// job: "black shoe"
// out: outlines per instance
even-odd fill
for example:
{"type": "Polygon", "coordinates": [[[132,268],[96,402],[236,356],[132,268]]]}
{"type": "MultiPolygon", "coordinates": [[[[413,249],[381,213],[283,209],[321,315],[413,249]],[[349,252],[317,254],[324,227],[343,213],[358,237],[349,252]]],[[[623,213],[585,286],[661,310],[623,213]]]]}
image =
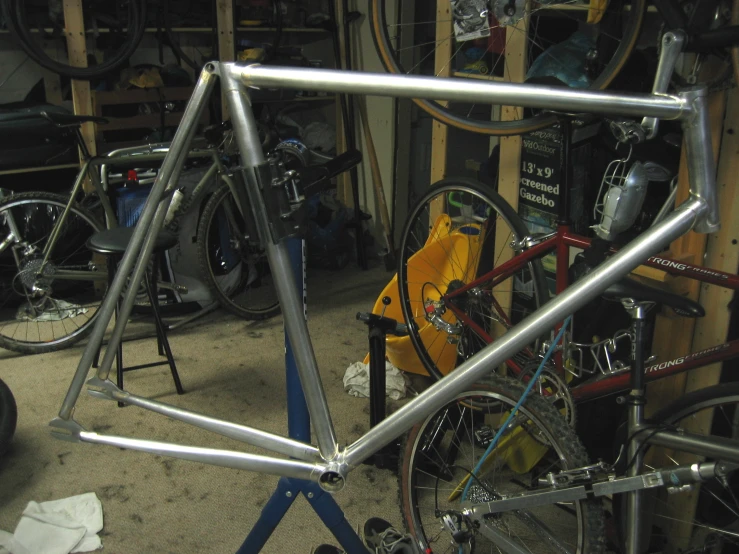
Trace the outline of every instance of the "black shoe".
{"type": "Polygon", "coordinates": [[[411,536],[403,533],[392,527],[390,523],[383,519],[379,518],[371,518],[364,524],[364,540],[366,545],[373,554],[420,554],[420,552],[411,536]]]}
{"type": "Polygon", "coordinates": [[[342,550],[335,546],[327,544],[323,544],[318,546],[314,551],[313,549],[313,554],[346,554],[342,550]]]}

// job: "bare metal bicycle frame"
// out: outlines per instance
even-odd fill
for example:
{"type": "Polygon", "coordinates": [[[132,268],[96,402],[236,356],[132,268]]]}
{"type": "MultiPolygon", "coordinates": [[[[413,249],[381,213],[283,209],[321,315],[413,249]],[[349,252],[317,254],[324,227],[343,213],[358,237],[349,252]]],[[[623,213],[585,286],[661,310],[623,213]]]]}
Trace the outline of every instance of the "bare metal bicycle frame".
{"type": "MultiPolygon", "coordinates": [[[[330,493],[342,489],[348,472],[420,421],[433,414],[481,378],[567,317],[689,229],[705,233],[715,231],[719,225],[713,160],[705,89],[686,90],[675,95],[596,92],[529,85],[470,81],[461,88],[456,80],[327,70],[268,67],[230,63],[206,65],[195,88],[110,291],[103,302],[98,319],[57,418],[51,422],[55,435],[63,439],[115,446],[216,465],[314,481],[330,493]],[[692,192],[689,199],[657,225],[647,231],[582,280],[566,290],[446,377],[342,450],[338,444],[303,313],[302,301],[295,286],[285,241],[274,241],[270,232],[270,217],[260,192],[256,168],[266,162],[251,107],[249,87],[278,88],[509,105],[564,111],[678,120],[683,124],[692,192]],[[87,431],[73,419],[73,410],[124,285],[132,271],[134,283],[143,277],[157,232],[161,229],[170,198],[166,193],[175,187],[201,115],[218,77],[227,100],[240,153],[249,202],[267,254],[316,437],[317,446],[154,401],[120,390],[107,378],[134,300],[136,287],[129,287],[101,366],[88,383],[91,395],[136,406],[281,454],[282,458],[99,434],[87,431]]],[[[739,463],[739,449],[733,444],[716,444],[708,439],[661,431],[650,436],[650,441],[693,452],[720,452],[723,460],[739,463]]]]}

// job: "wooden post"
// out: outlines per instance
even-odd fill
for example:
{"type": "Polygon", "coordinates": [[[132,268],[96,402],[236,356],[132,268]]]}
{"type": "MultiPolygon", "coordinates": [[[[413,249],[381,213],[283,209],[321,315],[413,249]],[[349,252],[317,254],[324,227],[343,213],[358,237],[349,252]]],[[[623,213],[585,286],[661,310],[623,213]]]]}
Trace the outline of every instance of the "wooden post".
{"type": "MultiPolygon", "coordinates": [[[[343,4],[342,0],[330,0],[335,2],[335,8],[336,20],[334,23],[337,27],[340,59],[335,60],[335,67],[342,68],[346,67],[346,46],[344,34],[342,31],[342,27],[344,16],[343,4]]],[[[336,117],[336,143],[337,153],[341,153],[346,152],[348,146],[344,130],[344,123],[342,110],[341,97],[337,94],[335,103],[336,117]]],[[[340,174],[337,178],[337,198],[344,206],[353,206],[353,197],[351,185],[351,173],[347,171],[340,174]]]]}
{"type": "MultiPolygon", "coordinates": [[[[63,0],[63,9],[65,24],[65,29],[70,65],[77,67],[87,67],[87,53],[85,32],[81,0],[63,0]]],[[[88,81],[72,80],[71,82],[74,111],[76,115],[92,115],[93,111],[91,102],[90,85],[88,81]]],[[[86,123],[81,127],[82,134],[88,149],[92,155],[96,154],[96,149],[94,127],[92,123],[86,123]]]]}
{"type": "MultiPolygon", "coordinates": [[[[511,206],[517,213],[520,172],[521,148],[522,141],[521,136],[500,137],[498,192],[511,206]]],[[[523,82],[526,74],[528,15],[517,22],[515,26],[506,28],[506,41],[504,65],[504,82],[523,82]]],[[[495,257],[497,266],[513,257],[513,251],[510,246],[511,237],[506,233],[495,233],[495,257]]],[[[511,315],[513,296],[513,276],[499,285],[494,292],[496,298],[507,312],[511,315]]],[[[509,106],[501,106],[501,120],[508,121],[522,118],[523,108],[509,106]]],[[[502,334],[507,330],[502,324],[496,323],[494,329],[496,334],[502,334]]],[[[526,14],[530,10],[527,5],[526,14]]]]}
{"type": "MultiPolygon", "coordinates": [[[[217,0],[217,21],[219,61],[224,62],[228,62],[235,61],[233,0],[217,0]]],[[[222,113],[222,120],[228,120],[230,116],[223,89],[221,93],[222,113]]]]}
{"type": "MultiPolygon", "coordinates": [[[[393,204],[394,241],[395,245],[399,245],[401,240],[405,221],[411,206],[409,206],[411,181],[412,161],[410,156],[395,155],[395,192],[392,200],[393,204]]],[[[415,21],[415,2],[401,1],[397,21],[399,32],[398,44],[400,61],[401,65],[408,68],[413,66],[414,51],[413,47],[414,41],[413,25],[403,25],[404,23],[415,21]]],[[[413,103],[411,99],[396,99],[395,128],[396,141],[395,148],[398,149],[398,145],[410,145],[412,140],[412,125],[413,103]]]]}
{"type": "MultiPolygon", "coordinates": [[[[452,17],[450,11],[450,2],[446,0],[437,0],[436,27],[435,74],[438,77],[450,77],[452,71],[451,62],[453,39],[453,30],[452,17]]],[[[448,127],[434,119],[432,126],[432,137],[431,170],[430,175],[432,184],[446,176],[447,148],[448,127]]],[[[431,217],[436,218],[438,214],[432,205],[431,217]]],[[[444,102],[440,105],[447,106],[448,102],[444,102]]]]}
{"type": "MultiPolygon", "coordinates": [[[[657,316],[652,353],[660,360],[664,361],[680,355],[688,354],[691,350],[696,320],[679,316],[670,310],[665,310],[657,316]]],[[[685,392],[686,374],[681,374],[652,383],[648,386],[648,397],[647,412],[648,416],[678,397],[685,392]]],[[[670,244],[669,256],[697,265],[702,264],[707,236],[691,232],[670,244]]],[[[726,97],[723,92],[710,96],[710,116],[714,154],[717,159],[719,149],[726,97]]],[[[679,293],[697,301],[699,296],[699,282],[694,280],[678,278],[665,280],[664,286],[673,292],[679,293]]],[[[681,202],[689,196],[689,183],[684,148],[680,162],[677,202],[681,202]]]]}
{"type": "MultiPolygon", "coordinates": [[[[727,95],[719,93],[710,97],[710,115],[714,158],[721,152],[719,170],[717,178],[722,227],[718,233],[710,237],[709,255],[703,260],[706,249],[706,236],[691,232],[674,242],[670,248],[670,257],[684,259],[692,263],[731,272],[737,271],[739,248],[730,244],[739,227],[733,212],[739,202],[739,195],[735,194],[733,180],[737,170],[737,154],[739,142],[729,129],[736,120],[737,112],[736,92],[734,89],[732,110],[724,116],[727,95]],[[726,123],[722,142],[722,125],[726,123]]],[[[700,298],[708,316],[697,321],[666,312],[658,315],[652,351],[663,361],[711,345],[723,343],[726,339],[730,314],[727,305],[733,292],[708,286],[700,298]]],[[[699,368],[688,375],[682,374],[652,383],[647,387],[648,413],[652,413],[693,388],[701,388],[718,382],[720,363],[713,367],[699,368]]],[[[663,517],[663,530],[673,548],[681,550],[689,546],[691,525],[697,505],[699,488],[676,497],[668,506],[660,503],[658,507],[663,517]]],[[[697,301],[701,286],[696,280],[668,279],[665,284],[674,292],[679,292],[697,301]]],[[[693,463],[696,459],[695,455],[669,451],[664,459],[647,459],[650,466],[668,466],[675,463],[693,463]]],[[[703,433],[711,426],[712,413],[706,412],[688,422],[684,422],[683,427],[688,431],[703,433]]],[[[678,203],[688,196],[687,166],[683,149],[680,166],[678,203]]]]}
{"type": "MultiPolygon", "coordinates": [[[[739,246],[736,239],[739,235],[739,193],[736,186],[736,176],[739,172],[739,89],[733,88],[728,91],[728,98],[720,149],[717,179],[721,227],[718,232],[707,237],[705,252],[705,266],[729,273],[736,273],[739,268],[739,246]]],[[[726,341],[731,315],[729,304],[734,294],[732,290],[711,286],[703,286],[700,295],[700,301],[710,316],[696,320],[692,349],[696,351],[726,341]]],[[[714,364],[689,373],[687,378],[686,392],[717,384],[720,378],[721,364],[714,364]]]]}

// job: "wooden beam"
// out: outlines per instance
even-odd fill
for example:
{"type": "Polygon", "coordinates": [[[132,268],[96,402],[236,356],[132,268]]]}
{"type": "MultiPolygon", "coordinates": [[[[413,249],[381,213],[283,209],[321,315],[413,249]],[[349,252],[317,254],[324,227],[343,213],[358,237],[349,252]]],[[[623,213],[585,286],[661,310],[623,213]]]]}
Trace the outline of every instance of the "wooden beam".
{"type": "MultiPolygon", "coordinates": [[[[399,245],[401,240],[405,222],[410,209],[409,200],[410,200],[411,172],[414,165],[410,155],[395,155],[395,189],[392,213],[395,245],[399,245]]],[[[413,25],[403,25],[415,21],[415,3],[408,1],[400,1],[397,24],[399,31],[398,43],[401,67],[412,67],[414,55],[414,40],[413,25]]],[[[410,145],[412,140],[412,118],[414,113],[412,99],[396,99],[395,125],[396,143],[394,148],[398,149],[398,145],[410,145]]]]}
{"type": "MultiPolygon", "coordinates": [[[[671,255],[692,257],[696,261],[704,260],[705,266],[735,273],[739,259],[736,246],[729,244],[739,228],[733,220],[739,197],[735,192],[734,178],[739,167],[738,151],[739,143],[728,129],[722,134],[727,96],[724,91],[713,96],[709,99],[713,149],[715,158],[721,153],[718,177],[720,210],[722,221],[722,229],[712,237],[710,255],[704,259],[707,244],[706,237],[692,232],[675,241],[670,247],[671,255]]],[[[661,360],[670,359],[710,345],[721,344],[726,340],[730,315],[727,305],[732,294],[719,291],[717,287],[708,287],[699,298],[709,314],[700,320],[659,313],[652,352],[661,360]]],[[[648,413],[652,413],[693,388],[699,388],[717,383],[721,368],[719,364],[711,368],[698,368],[688,375],[682,374],[652,383],[647,387],[648,413]]],[[[686,549],[690,542],[691,522],[696,511],[698,488],[675,498],[669,505],[660,504],[664,517],[663,533],[669,538],[670,546],[678,551],[686,549]]],[[[676,286],[682,286],[682,293],[694,300],[698,299],[700,283],[694,280],[675,279],[664,284],[671,290],[676,286]]],[[[649,459],[648,464],[659,466],[677,463],[692,463],[697,459],[694,455],[678,452],[666,452],[667,459],[649,459]]],[[[688,432],[704,433],[710,428],[712,413],[706,412],[682,424],[688,432]]],[[[687,167],[683,148],[678,187],[678,203],[688,196],[687,167]]],[[[726,127],[736,124],[737,112],[726,114],[726,127]]]]}
{"type": "MultiPolygon", "coordinates": [[[[739,268],[739,246],[737,242],[739,235],[739,195],[736,184],[736,176],[739,172],[739,89],[735,88],[729,90],[717,175],[721,227],[719,231],[707,237],[705,253],[705,265],[714,269],[734,274],[739,268]]],[[[729,304],[734,294],[732,290],[713,286],[706,286],[701,289],[700,301],[710,316],[696,320],[692,346],[693,351],[726,342],[731,314],[729,304]]],[[[686,385],[686,392],[717,384],[720,378],[721,364],[714,364],[689,373],[686,385]]]]}
{"type": "MultiPolygon", "coordinates": [[[[522,136],[500,137],[498,192],[511,206],[516,213],[518,210],[518,197],[520,174],[522,136]]],[[[527,16],[517,22],[515,26],[506,28],[506,42],[504,56],[504,81],[520,83],[524,81],[527,68],[527,37],[529,17],[527,16]]],[[[505,233],[495,233],[495,254],[496,266],[501,264],[513,257],[513,251],[510,247],[510,237],[505,233]]],[[[510,315],[512,311],[513,293],[513,276],[502,283],[496,288],[495,295],[500,304],[510,315]]],[[[504,122],[519,119],[524,115],[522,108],[501,105],[500,118],[504,122]]],[[[497,322],[494,327],[496,335],[506,332],[506,327],[497,322]]]]}
{"type": "MultiPolygon", "coordinates": [[[[217,11],[218,47],[219,57],[219,61],[224,62],[235,61],[235,49],[233,4],[233,0],[218,0],[216,5],[217,11]]],[[[223,90],[221,91],[222,111],[222,118],[224,121],[230,118],[230,115],[223,90]]]]}
{"type": "MultiPolygon", "coordinates": [[[[672,314],[666,312],[658,318],[652,352],[660,360],[665,360],[690,353],[692,345],[695,326],[695,319],[676,317],[672,314]],[[666,340],[657,340],[658,335],[666,340]]],[[[681,374],[651,383],[647,389],[648,402],[646,411],[648,416],[678,397],[685,392],[686,374],[681,374]]],[[[691,258],[697,263],[702,260],[705,252],[706,236],[692,232],[671,243],[668,256],[672,258],[691,258]]],[[[724,91],[710,96],[710,116],[714,157],[718,157],[725,108],[726,96],[724,91]]],[[[670,279],[664,283],[669,290],[678,291],[693,300],[698,300],[700,287],[699,282],[694,280],[670,279]]],[[[679,168],[677,204],[681,203],[689,194],[689,184],[685,152],[683,148],[679,168]]]]}
{"type": "MultiPolygon", "coordinates": [[[[335,8],[336,20],[334,23],[337,27],[337,34],[338,38],[340,59],[335,61],[336,68],[342,68],[346,67],[346,44],[344,34],[342,31],[342,24],[344,17],[343,3],[342,0],[330,0],[335,2],[335,8]]],[[[351,185],[351,172],[347,171],[340,174],[337,178],[337,198],[344,206],[353,206],[353,197],[351,185]]],[[[336,143],[337,153],[344,153],[348,149],[344,126],[341,98],[339,95],[335,106],[336,114],[336,143]]]]}
{"type": "MultiPolygon", "coordinates": [[[[81,0],[63,0],[63,8],[65,28],[70,65],[77,67],[87,67],[87,53],[85,32],[81,0]]],[[[71,84],[74,113],[78,115],[93,115],[89,81],[72,80],[71,84]]],[[[86,123],[81,128],[82,134],[88,149],[93,156],[96,152],[94,124],[86,123]]]]}
{"type": "MultiPolygon", "coordinates": [[[[453,28],[450,10],[450,2],[446,0],[437,0],[436,25],[435,74],[438,77],[451,77],[452,65],[450,61],[452,56],[453,36],[453,28]]],[[[432,142],[430,179],[432,184],[446,177],[448,127],[434,119],[432,126],[432,142]]],[[[439,214],[433,214],[434,208],[432,205],[432,218],[439,214]]],[[[447,106],[448,102],[444,102],[440,105],[447,106]]]]}

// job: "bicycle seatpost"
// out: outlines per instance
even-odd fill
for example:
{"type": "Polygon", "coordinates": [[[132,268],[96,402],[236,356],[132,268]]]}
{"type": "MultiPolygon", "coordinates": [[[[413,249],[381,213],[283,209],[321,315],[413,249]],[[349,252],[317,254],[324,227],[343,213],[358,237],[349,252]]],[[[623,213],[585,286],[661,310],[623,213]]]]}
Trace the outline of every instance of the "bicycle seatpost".
{"type": "MultiPolygon", "coordinates": [[[[655,302],[643,301],[637,301],[627,298],[622,300],[622,304],[631,317],[631,389],[626,400],[628,407],[628,437],[627,476],[636,476],[640,473],[643,463],[643,451],[641,447],[641,442],[634,437],[636,429],[644,423],[644,407],[646,403],[645,392],[644,364],[646,335],[645,331],[647,312],[653,306],[655,302]]],[[[627,554],[639,554],[641,550],[641,539],[643,535],[643,525],[641,516],[643,497],[643,491],[632,491],[627,494],[627,509],[626,520],[629,531],[626,538],[625,550],[627,554]]]]}
{"type": "MultiPolygon", "coordinates": [[[[666,32],[661,41],[661,50],[652,90],[652,94],[664,94],[667,92],[678,57],[683,50],[687,41],[685,33],[680,30],[666,32]]],[[[642,120],[641,125],[645,131],[646,139],[651,139],[655,137],[658,131],[659,119],[652,117],[646,117],[642,120]]]]}

